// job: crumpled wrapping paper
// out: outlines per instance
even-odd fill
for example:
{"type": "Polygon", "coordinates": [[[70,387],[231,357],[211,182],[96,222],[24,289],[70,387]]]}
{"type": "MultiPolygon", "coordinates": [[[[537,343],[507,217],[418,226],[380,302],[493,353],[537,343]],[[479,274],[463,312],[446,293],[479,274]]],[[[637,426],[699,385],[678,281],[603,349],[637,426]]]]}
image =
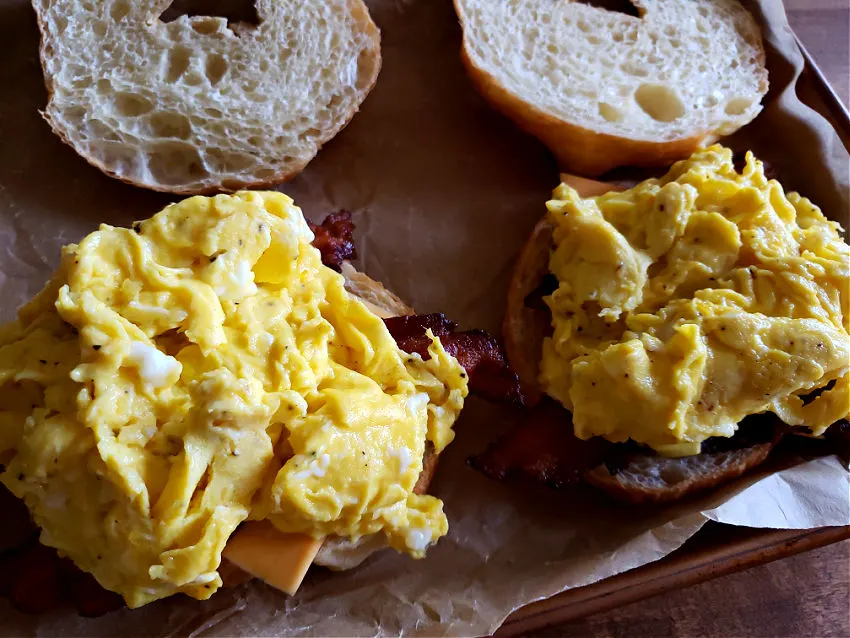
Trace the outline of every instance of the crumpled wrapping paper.
{"type": "MultiPolygon", "coordinates": [[[[0,600],[0,635],[92,636],[215,635],[469,635],[490,633],[519,606],[655,561],[677,549],[709,520],[752,527],[807,528],[850,523],[850,475],[838,458],[783,459],[778,472],[761,471],[700,499],[664,508],[628,508],[606,501],[590,490],[565,495],[529,485],[502,485],[485,479],[466,467],[463,460],[505,429],[516,415],[472,399],[457,426],[458,438],[444,456],[431,491],[444,499],[452,530],[421,562],[385,550],[354,571],[337,574],[314,568],[295,598],[256,582],[200,602],[182,598],[163,601],[132,612],[124,610],[99,619],[80,619],[63,610],[40,617],[22,616],[0,600]]],[[[369,5],[383,35],[384,66],[375,89],[349,127],[328,145],[298,178],[283,187],[314,221],[343,206],[356,213],[361,267],[424,312],[441,310],[465,325],[498,331],[512,262],[558,180],[558,170],[548,151],[489,108],[468,84],[459,60],[460,30],[449,0],[370,0],[369,5]]],[[[0,320],[12,319],[16,307],[39,290],[58,262],[60,245],[77,240],[103,222],[122,225],[148,216],[175,198],[132,188],[99,174],[55,137],[36,112],[46,101],[37,55],[38,35],[33,14],[26,0],[0,0],[0,41],[4,42],[0,79],[5,98],[0,102],[0,320]]],[[[762,0],[749,5],[764,26],[771,86],[762,115],[727,142],[737,149],[751,148],[773,164],[787,188],[802,191],[845,225],[848,208],[848,156],[836,133],[822,117],[798,100],[793,85],[804,65],[779,0],[762,0]]]]}

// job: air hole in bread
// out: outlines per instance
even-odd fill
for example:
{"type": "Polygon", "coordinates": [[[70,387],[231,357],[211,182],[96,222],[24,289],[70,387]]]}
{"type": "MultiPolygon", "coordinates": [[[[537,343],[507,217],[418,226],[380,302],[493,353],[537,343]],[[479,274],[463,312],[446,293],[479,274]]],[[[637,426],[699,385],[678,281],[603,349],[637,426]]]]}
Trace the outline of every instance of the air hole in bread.
{"type": "Polygon", "coordinates": [[[726,114],[735,116],[744,114],[752,105],[752,100],[745,98],[734,98],[727,103],[725,109],[724,108],[726,114]]]}
{"type": "Polygon", "coordinates": [[[102,22],[96,22],[92,24],[92,31],[98,38],[102,38],[106,33],[106,25],[102,22]]]}
{"type": "Polygon", "coordinates": [[[208,148],[205,153],[205,158],[214,172],[227,173],[246,171],[254,167],[257,162],[256,158],[245,154],[214,148],[208,148]]]}
{"type": "Polygon", "coordinates": [[[214,53],[207,56],[205,68],[206,75],[211,84],[214,86],[220,81],[228,69],[228,64],[224,57],[214,53]]]}
{"type": "Polygon", "coordinates": [[[146,97],[131,93],[118,93],[113,96],[113,104],[115,112],[122,116],[131,117],[136,117],[149,112],[155,107],[146,97]]]}
{"type": "Polygon", "coordinates": [[[164,184],[180,184],[195,181],[207,176],[207,172],[196,149],[191,145],[175,141],[157,144],[150,152],[148,160],[148,166],[151,173],[158,182],[164,184]]]}
{"type": "Polygon", "coordinates": [[[670,485],[674,485],[686,479],[688,474],[671,462],[670,464],[666,464],[660,471],[660,478],[666,483],[670,485]]]}
{"type": "Polygon", "coordinates": [[[365,49],[360,52],[356,65],[349,65],[348,71],[351,80],[350,84],[359,91],[366,89],[371,83],[371,78],[376,71],[376,67],[380,66],[380,59],[374,56],[369,50],[365,49]]]}
{"type": "Polygon", "coordinates": [[[224,32],[227,28],[227,22],[225,19],[208,16],[201,16],[199,17],[193,17],[189,18],[192,29],[197,33],[205,35],[224,32]]]}
{"type": "Polygon", "coordinates": [[[112,90],[112,84],[110,80],[106,79],[99,79],[96,86],[98,93],[103,94],[109,94],[112,90]]]}
{"type": "Polygon", "coordinates": [[[645,68],[631,61],[623,62],[620,67],[623,72],[629,75],[640,77],[646,77],[649,75],[649,71],[645,68]]]}
{"type": "Polygon", "coordinates": [[[169,51],[167,59],[165,79],[167,83],[175,83],[185,73],[189,66],[191,58],[191,50],[183,46],[176,46],[169,51]]]}
{"type": "Polygon", "coordinates": [[[195,71],[191,71],[184,76],[182,82],[187,85],[192,86],[198,86],[202,84],[204,78],[199,72],[195,71]]]}
{"type": "Polygon", "coordinates": [[[640,17],[640,13],[636,6],[627,0],[578,0],[579,3],[591,6],[608,11],[619,13],[635,17],[640,17]]]}
{"type": "Polygon", "coordinates": [[[128,2],[124,1],[116,1],[110,8],[110,16],[115,22],[119,22],[128,15],[130,10],[130,6],[128,2]]]}
{"type": "Polygon", "coordinates": [[[93,82],[92,78],[89,76],[79,76],[74,79],[72,83],[73,88],[78,89],[84,89],[92,86],[93,82]]]}
{"type": "Polygon", "coordinates": [[[623,112],[613,105],[603,102],[599,102],[598,106],[599,114],[606,120],[610,122],[620,122],[623,118],[623,112]]]}
{"type": "Polygon", "coordinates": [[[261,23],[254,0],[174,0],[160,16],[160,20],[166,24],[185,16],[191,20],[193,29],[200,33],[214,33],[220,30],[220,25],[229,28],[238,36],[240,28],[234,29],[234,25],[241,28],[256,27],[261,23]]]}
{"type": "Polygon", "coordinates": [[[685,106],[674,90],[667,86],[659,84],[645,84],[639,86],[634,95],[635,101],[648,116],[657,121],[664,122],[672,122],[685,114],[685,106]]]}
{"type": "Polygon", "coordinates": [[[86,132],[87,136],[96,139],[101,139],[107,141],[111,141],[116,142],[121,140],[113,128],[101,120],[95,119],[89,119],[86,123],[86,132]]]}
{"type": "Polygon", "coordinates": [[[69,108],[66,112],[66,118],[69,122],[79,126],[83,120],[86,114],[86,112],[84,108],[80,106],[76,106],[69,108]]]}
{"type": "Polygon", "coordinates": [[[277,173],[274,169],[268,168],[264,168],[256,171],[256,176],[261,180],[266,180],[273,181],[277,177],[277,173]]]}
{"type": "Polygon", "coordinates": [[[149,117],[147,122],[149,130],[152,136],[159,138],[186,139],[190,136],[192,127],[189,119],[181,114],[172,112],[158,112],[153,114],[149,117]]]}
{"type": "Polygon", "coordinates": [[[224,190],[228,190],[233,191],[238,190],[243,187],[242,182],[226,178],[221,181],[221,185],[224,190]]]}

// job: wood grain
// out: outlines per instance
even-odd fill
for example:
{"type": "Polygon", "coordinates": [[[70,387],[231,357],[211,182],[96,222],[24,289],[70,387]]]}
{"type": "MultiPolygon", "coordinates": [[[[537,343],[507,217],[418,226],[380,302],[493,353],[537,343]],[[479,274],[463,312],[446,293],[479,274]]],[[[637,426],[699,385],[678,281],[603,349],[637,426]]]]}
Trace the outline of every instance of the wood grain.
{"type": "Polygon", "coordinates": [[[536,632],[542,638],[581,636],[628,636],[632,638],[695,636],[850,637],[850,540],[732,575],[712,580],[678,592],[672,592],[551,629],[536,632]]]}
{"type": "MultiPolygon", "coordinates": [[[[708,636],[728,636],[850,638],[850,540],[827,547],[692,586],[536,633],[541,638],[580,636],[646,638],[708,636]]],[[[846,106],[850,102],[850,38],[847,33],[850,22],[850,0],[785,0],[791,26],[846,106]]]]}
{"type": "Polygon", "coordinates": [[[850,19],[850,0],[812,0],[809,7],[809,0],[787,0],[789,23],[846,106],[850,103],[850,38],[848,34],[850,19]],[[819,5],[829,5],[821,8],[814,8],[819,5]]]}

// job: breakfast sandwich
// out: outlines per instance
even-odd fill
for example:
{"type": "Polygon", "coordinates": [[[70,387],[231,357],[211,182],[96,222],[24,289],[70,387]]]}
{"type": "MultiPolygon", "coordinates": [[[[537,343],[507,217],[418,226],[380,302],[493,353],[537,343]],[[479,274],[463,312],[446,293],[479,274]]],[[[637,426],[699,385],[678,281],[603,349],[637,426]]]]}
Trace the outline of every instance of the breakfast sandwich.
{"type": "Polygon", "coordinates": [[[77,244],[65,247],[57,274],[35,298],[20,309],[16,321],[0,328],[0,482],[26,506],[39,535],[0,559],[3,587],[19,608],[32,611],[48,608],[70,590],[79,611],[93,616],[125,603],[132,609],[178,593],[206,600],[227,580],[240,581],[240,569],[292,594],[312,562],[341,569],[357,564],[377,548],[388,546],[418,559],[449,530],[441,500],[425,493],[438,456],[454,438],[453,426],[469,393],[504,402],[521,402],[518,379],[507,367],[496,340],[481,331],[460,332],[444,315],[420,315],[345,261],[354,255],[350,214],[338,212],[319,225],[309,225],[291,199],[278,192],[244,192],[186,199],[127,229],[104,225],[77,244]]]}
{"type": "Polygon", "coordinates": [[[508,357],[520,377],[528,405],[535,405],[519,426],[470,463],[493,478],[522,474],[556,486],[585,481],[616,497],[633,502],[663,502],[721,484],[760,464],[786,431],[800,431],[834,440],[847,437],[850,355],[850,251],[838,223],[831,221],[809,200],[766,177],[762,163],[749,152],[742,170],[736,169],[731,150],[715,145],[673,165],[667,174],[620,191],[587,179],[560,185],[547,205],[548,214],[535,228],[515,267],[503,329],[508,357]]]}

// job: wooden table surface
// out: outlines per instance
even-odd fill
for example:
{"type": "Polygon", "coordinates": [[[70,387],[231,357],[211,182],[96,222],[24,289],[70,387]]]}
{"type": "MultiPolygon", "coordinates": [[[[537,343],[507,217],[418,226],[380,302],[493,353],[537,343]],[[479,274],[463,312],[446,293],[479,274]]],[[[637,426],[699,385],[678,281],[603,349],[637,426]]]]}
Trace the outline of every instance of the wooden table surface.
{"type": "MultiPolygon", "coordinates": [[[[742,637],[850,637],[850,540],[807,553],[706,582],[683,590],[669,593],[537,633],[542,638],[576,636],[647,638],[707,636],[742,637]]],[[[844,103],[850,102],[850,0],[785,0],[791,25],[844,103]]]]}

